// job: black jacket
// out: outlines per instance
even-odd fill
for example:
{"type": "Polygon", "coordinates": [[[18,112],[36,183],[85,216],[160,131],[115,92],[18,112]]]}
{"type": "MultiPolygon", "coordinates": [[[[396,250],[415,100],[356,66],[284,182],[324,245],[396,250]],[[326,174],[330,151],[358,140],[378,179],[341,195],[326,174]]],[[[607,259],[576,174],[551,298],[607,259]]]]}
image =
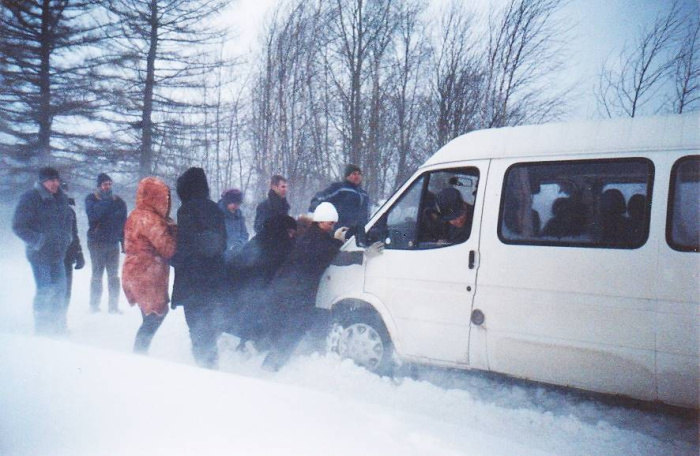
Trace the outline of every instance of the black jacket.
{"type": "Polygon", "coordinates": [[[60,188],[56,194],[51,194],[41,183],[37,182],[32,189],[22,195],[15,211],[12,224],[13,232],[26,243],[26,256],[30,262],[47,263],[63,263],[67,251],[73,239],[72,226],[73,217],[68,203],[68,199],[60,188]]]}
{"type": "Polygon", "coordinates": [[[273,306],[278,306],[283,310],[290,310],[314,307],[316,294],[322,274],[329,265],[340,249],[342,242],[334,238],[330,234],[323,231],[314,223],[297,241],[292,251],[274,277],[270,285],[273,306]]]}
{"type": "Polygon", "coordinates": [[[265,221],[274,215],[288,215],[290,207],[286,199],[281,197],[271,189],[268,193],[268,198],[259,203],[256,209],[256,214],[254,222],[254,230],[257,234],[262,231],[265,221]]]}
{"type": "Polygon", "coordinates": [[[200,168],[190,168],[177,179],[177,193],[183,203],[177,212],[177,242],[176,253],[171,261],[175,270],[172,303],[173,308],[182,305],[205,305],[217,300],[224,284],[225,274],[223,254],[226,248],[226,231],[224,217],[216,203],[209,199],[209,188],[204,171],[200,168]]]}
{"type": "Polygon", "coordinates": [[[334,205],[339,215],[339,219],[335,227],[352,227],[360,224],[363,225],[369,220],[369,198],[366,192],[359,186],[346,180],[341,182],[336,182],[314,196],[311,201],[309,211],[312,213],[321,202],[329,202],[334,205]]]}

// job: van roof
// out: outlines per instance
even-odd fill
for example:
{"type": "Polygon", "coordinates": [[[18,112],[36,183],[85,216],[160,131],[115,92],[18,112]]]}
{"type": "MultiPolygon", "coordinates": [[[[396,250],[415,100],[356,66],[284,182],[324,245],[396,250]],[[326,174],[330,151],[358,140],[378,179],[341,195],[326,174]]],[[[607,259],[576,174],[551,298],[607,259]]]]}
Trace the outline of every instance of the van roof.
{"type": "Polygon", "coordinates": [[[606,120],[521,126],[474,131],[456,138],[445,145],[426,161],[422,167],[442,163],[474,159],[505,158],[535,156],[590,154],[605,152],[656,151],[690,149],[700,150],[700,112],[687,114],[651,117],[610,119],[606,120]]]}

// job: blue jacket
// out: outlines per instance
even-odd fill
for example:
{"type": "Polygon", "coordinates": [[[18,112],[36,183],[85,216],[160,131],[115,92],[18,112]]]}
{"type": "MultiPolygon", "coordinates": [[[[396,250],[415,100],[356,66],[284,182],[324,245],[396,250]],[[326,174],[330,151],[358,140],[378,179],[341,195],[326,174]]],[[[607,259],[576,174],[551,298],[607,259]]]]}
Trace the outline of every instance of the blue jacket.
{"type": "Polygon", "coordinates": [[[239,208],[235,212],[231,213],[221,199],[218,203],[218,207],[224,215],[224,219],[226,228],[227,240],[227,247],[224,256],[227,263],[229,263],[248,241],[249,237],[245,222],[245,218],[239,208]]]}
{"type": "Polygon", "coordinates": [[[26,255],[29,261],[47,264],[57,262],[63,263],[67,251],[73,239],[72,224],[72,215],[67,198],[60,188],[55,195],[50,193],[42,184],[37,182],[32,189],[22,195],[15,211],[12,224],[13,232],[26,243],[26,255]]]}
{"type": "Polygon", "coordinates": [[[124,227],[127,216],[127,210],[125,202],[119,197],[110,195],[106,196],[102,194],[98,189],[85,197],[85,207],[89,223],[88,236],[88,241],[104,243],[116,243],[123,242],[124,236],[124,227]]]}
{"type": "Polygon", "coordinates": [[[339,215],[339,219],[336,225],[338,227],[352,227],[359,224],[365,225],[369,218],[369,196],[361,187],[347,181],[337,182],[332,184],[326,189],[316,194],[311,201],[309,211],[314,211],[317,206],[322,202],[329,202],[334,205],[339,215]]]}

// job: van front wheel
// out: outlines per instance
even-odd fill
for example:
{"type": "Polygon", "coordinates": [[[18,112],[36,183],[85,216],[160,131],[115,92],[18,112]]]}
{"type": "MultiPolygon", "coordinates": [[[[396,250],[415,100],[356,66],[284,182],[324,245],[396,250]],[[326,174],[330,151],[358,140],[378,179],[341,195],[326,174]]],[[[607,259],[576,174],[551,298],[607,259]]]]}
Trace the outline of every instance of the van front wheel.
{"type": "Polygon", "coordinates": [[[385,326],[380,317],[371,311],[359,311],[355,310],[343,314],[334,319],[329,338],[329,348],[343,358],[352,359],[356,364],[366,368],[370,371],[382,375],[387,375],[391,373],[393,366],[393,346],[385,326]]]}

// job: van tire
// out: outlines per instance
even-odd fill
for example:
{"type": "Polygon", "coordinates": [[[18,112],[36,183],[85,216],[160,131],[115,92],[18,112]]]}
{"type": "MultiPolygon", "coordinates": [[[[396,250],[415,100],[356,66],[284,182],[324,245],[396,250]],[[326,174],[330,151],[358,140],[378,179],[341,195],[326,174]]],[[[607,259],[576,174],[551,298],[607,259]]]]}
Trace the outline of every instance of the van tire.
{"type": "Polygon", "coordinates": [[[364,309],[353,309],[334,316],[328,339],[329,350],[336,353],[342,358],[351,359],[358,365],[363,367],[372,372],[383,376],[392,374],[395,366],[393,345],[386,327],[378,314],[372,310],[364,309]]]}

